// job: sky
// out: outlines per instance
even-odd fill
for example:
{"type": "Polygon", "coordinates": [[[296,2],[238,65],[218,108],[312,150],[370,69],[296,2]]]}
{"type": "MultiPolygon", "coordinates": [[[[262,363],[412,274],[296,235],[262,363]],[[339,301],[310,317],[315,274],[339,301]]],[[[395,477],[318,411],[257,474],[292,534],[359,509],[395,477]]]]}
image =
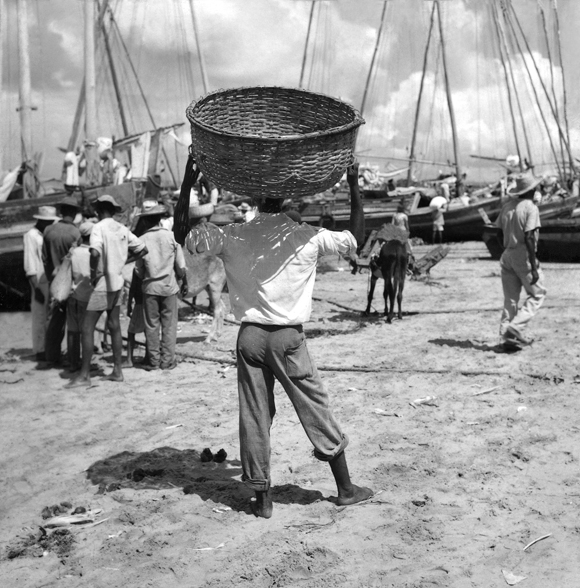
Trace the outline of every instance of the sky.
{"type": "MultiPolygon", "coordinates": [[[[378,166],[380,171],[405,166],[409,155],[433,3],[429,0],[388,0],[382,26],[383,0],[324,0],[315,3],[310,37],[305,59],[305,47],[312,4],[311,0],[193,0],[198,32],[196,44],[189,0],[110,0],[120,35],[114,30],[109,34],[130,134],[153,128],[120,39],[127,48],[157,126],[186,122],[177,132],[185,143],[189,142],[185,107],[205,93],[197,44],[207,73],[208,91],[244,86],[267,85],[298,87],[304,62],[303,87],[335,96],[361,110],[365,86],[368,90],[363,112],[366,123],[359,131],[357,151],[360,162],[378,166]]],[[[444,42],[450,91],[456,120],[460,164],[473,181],[498,177],[503,168],[497,163],[476,159],[473,155],[501,158],[516,152],[513,125],[492,8],[500,0],[440,0],[443,37],[433,32],[424,78],[415,157],[437,163],[416,168],[418,178],[452,170],[445,165],[455,161],[442,63],[444,42]]],[[[580,96],[575,23],[580,22],[579,0],[557,0],[563,61],[558,57],[554,0],[511,0],[530,48],[517,44],[508,24],[504,24],[519,103],[512,95],[512,108],[518,112],[516,127],[522,154],[531,153],[540,173],[553,169],[539,165],[553,161],[552,148],[561,149],[552,109],[564,121],[562,74],[564,70],[572,150],[580,154],[580,96]],[[539,8],[544,8],[547,37],[539,8]],[[546,90],[538,81],[537,67],[546,90]],[[548,104],[546,92],[555,97],[548,104]]],[[[60,177],[63,155],[58,149],[68,144],[83,74],[83,2],[89,0],[27,0],[29,25],[33,102],[37,109],[32,113],[34,150],[44,152],[42,177],[60,177]]],[[[18,76],[18,50],[16,34],[16,0],[3,0],[0,129],[3,138],[0,169],[8,169],[19,163],[18,76]]],[[[98,136],[124,136],[101,40],[97,52],[98,136]]],[[[179,167],[185,165],[185,146],[171,146],[179,167]]]]}

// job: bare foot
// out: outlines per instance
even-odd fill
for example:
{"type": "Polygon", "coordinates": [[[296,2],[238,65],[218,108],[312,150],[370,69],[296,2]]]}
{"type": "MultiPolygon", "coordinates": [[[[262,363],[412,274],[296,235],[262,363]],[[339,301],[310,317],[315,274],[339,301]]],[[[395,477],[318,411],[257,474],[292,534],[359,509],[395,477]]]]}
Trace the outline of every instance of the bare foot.
{"type": "Polygon", "coordinates": [[[104,377],[103,379],[107,381],[122,382],[124,381],[124,378],[121,372],[117,372],[113,371],[112,373],[104,377]]]}
{"type": "Polygon", "coordinates": [[[81,387],[89,387],[91,386],[91,382],[90,378],[78,377],[77,377],[63,387],[66,389],[69,389],[81,387]]]}
{"type": "Polygon", "coordinates": [[[271,490],[261,492],[263,491],[255,491],[256,498],[255,502],[252,502],[251,505],[252,511],[255,516],[268,519],[271,518],[273,511],[273,505],[271,495],[271,490]]]}
{"type": "Polygon", "coordinates": [[[125,369],[127,369],[134,368],[134,364],[132,362],[126,361],[122,364],[122,368],[125,369]]]}
{"type": "Polygon", "coordinates": [[[340,506],[344,506],[351,505],[367,500],[373,496],[374,492],[369,488],[363,487],[359,487],[353,484],[352,487],[352,493],[349,493],[349,495],[339,495],[336,503],[340,506]]]}

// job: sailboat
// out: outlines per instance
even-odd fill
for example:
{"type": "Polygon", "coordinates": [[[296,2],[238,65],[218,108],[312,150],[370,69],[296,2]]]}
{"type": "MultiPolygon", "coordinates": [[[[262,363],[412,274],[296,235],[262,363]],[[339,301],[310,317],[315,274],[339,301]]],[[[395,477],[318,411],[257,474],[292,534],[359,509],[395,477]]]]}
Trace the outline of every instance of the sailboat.
{"type": "MultiPolygon", "coordinates": [[[[104,193],[112,194],[125,210],[125,223],[146,196],[156,197],[160,187],[159,176],[163,173],[170,175],[167,184],[176,188],[178,180],[171,166],[164,142],[166,138],[178,141],[175,131],[182,123],[159,127],[151,113],[129,53],[117,25],[109,0],[87,0],[83,2],[84,16],[84,78],[80,91],[70,141],[65,151],[78,152],[82,146],[86,163],[83,186],[72,192],[82,206],[104,193]],[[108,65],[107,77],[111,80],[117,101],[118,113],[122,122],[122,138],[102,140],[97,137],[97,76],[95,54],[98,49],[104,57],[103,62],[108,65]],[[148,114],[149,124],[144,129],[131,133],[125,114],[125,100],[122,94],[116,67],[121,57],[112,55],[112,39],[123,49],[124,69],[131,71],[148,114]],[[114,158],[131,170],[131,180],[118,183],[104,182],[102,162],[110,161],[114,158]],[[99,152],[100,143],[104,149],[99,152]]],[[[0,293],[22,299],[24,305],[30,293],[22,268],[23,236],[32,224],[32,216],[40,205],[55,205],[71,192],[62,189],[43,193],[39,188],[36,160],[32,148],[31,115],[33,108],[30,95],[30,61],[28,50],[27,0],[17,0],[19,50],[20,102],[20,125],[23,160],[29,177],[33,180],[0,204],[0,293]]],[[[204,91],[207,91],[207,77],[201,63],[204,91]]],[[[190,3],[192,18],[195,23],[194,4],[190,3]]],[[[5,22],[2,11],[2,28],[5,22]]]]}
{"type": "MultiPolygon", "coordinates": [[[[508,154],[512,148],[518,155],[504,158],[471,156],[480,160],[494,160],[501,170],[501,176],[490,184],[466,186],[454,105],[446,32],[442,15],[444,2],[432,0],[421,75],[407,157],[388,154],[389,146],[376,159],[407,163],[407,180],[398,182],[397,189],[388,191],[383,187],[363,191],[368,230],[390,221],[398,203],[403,202],[406,207],[412,236],[430,240],[432,228],[430,200],[442,182],[448,183],[453,195],[445,214],[445,237],[448,241],[481,239],[485,224],[494,221],[507,197],[506,190],[509,186],[509,174],[540,167],[535,151],[539,142],[549,145],[561,190],[548,190],[539,208],[543,219],[570,215],[578,202],[577,188],[572,185],[576,174],[574,159],[571,152],[566,116],[565,83],[559,90],[554,70],[550,70],[548,78],[537,68],[537,62],[512,3],[505,0],[486,0],[481,5],[481,22],[474,23],[495,42],[495,59],[503,74],[491,80],[496,87],[497,110],[503,104],[509,105],[507,129],[512,128],[512,137],[505,136],[508,154]],[[419,154],[418,141],[420,120],[425,118],[424,113],[433,109],[433,102],[425,107],[426,79],[437,90],[437,80],[441,78],[446,106],[446,121],[452,152],[447,161],[436,155],[419,154]],[[541,119],[537,132],[543,138],[530,142],[529,121],[522,103],[526,94],[532,96],[534,113],[541,119]],[[430,170],[439,169],[435,177],[417,183],[415,176],[419,168],[430,170]],[[435,66],[429,65],[435,59],[435,66]]],[[[325,198],[319,198],[303,210],[306,221],[340,228],[348,226],[347,196],[336,194],[325,198]]],[[[373,78],[385,25],[388,4],[385,0],[361,106],[362,114],[368,108],[370,83],[373,78]]],[[[560,54],[559,39],[550,41],[546,26],[545,43],[549,57],[553,60],[560,54]]],[[[553,13],[547,16],[539,3],[542,18],[557,20],[557,6],[553,4],[553,13]]],[[[423,135],[433,135],[432,126],[423,135]]],[[[445,108],[441,105],[439,115],[443,116],[445,108]]],[[[473,36],[483,35],[480,29],[473,36]]],[[[367,154],[361,149],[361,158],[367,154]]],[[[392,4],[392,12],[398,9],[392,4]]],[[[499,116],[492,111],[490,116],[499,116]]]]}

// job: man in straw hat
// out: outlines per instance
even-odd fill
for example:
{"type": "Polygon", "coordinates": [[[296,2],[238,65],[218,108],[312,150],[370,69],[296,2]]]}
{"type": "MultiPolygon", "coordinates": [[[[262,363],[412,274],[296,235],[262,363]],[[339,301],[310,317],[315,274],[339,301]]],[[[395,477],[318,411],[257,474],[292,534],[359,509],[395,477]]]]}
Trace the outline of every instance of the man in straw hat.
{"type": "Polygon", "coordinates": [[[161,226],[161,221],[168,210],[165,205],[158,205],[139,214],[145,225],[145,231],[141,238],[149,253],[137,261],[135,271],[142,281],[144,319],[149,363],[146,369],[154,370],[159,369],[170,370],[176,366],[175,351],[178,317],[178,292],[183,296],[187,296],[187,285],[185,260],[181,246],[176,242],[173,233],[161,226]],[[180,286],[177,280],[182,280],[180,286]]]}
{"type": "Polygon", "coordinates": [[[90,238],[90,264],[91,282],[94,288],[89,299],[82,327],[82,363],[80,373],[66,387],[86,387],[90,385],[90,368],[94,345],[94,331],[99,318],[105,310],[107,314],[107,326],[111,334],[114,363],[113,372],[105,379],[119,382],[123,381],[122,366],[122,338],[120,320],[121,293],[124,283],[122,271],[125,264],[140,258],[147,254],[147,250],[143,242],[130,232],[128,228],[113,219],[115,213],[121,213],[122,209],[111,195],[101,195],[93,205],[100,221],[93,226],[90,238]]]}
{"type": "Polygon", "coordinates": [[[223,258],[233,314],[241,323],[237,346],[238,382],[240,417],[240,452],[244,482],[255,491],[256,500],[252,504],[253,513],[259,517],[270,518],[273,511],[270,472],[270,430],[275,412],[273,389],[276,378],[284,387],[314,448],[314,454],[319,460],[328,462],[337,484],[339,505],[349,505],[371,498],[371,489],[352,485],[344,452],[349,441],[330,411],[328,396],[306,346],[302,325],[309,319],[318,257],[327,254],[356,255],[357,244],[362,245],[364,238],[364,215],[358,187],[358,166],[349,167],[348,180],[351,191],[351,231],[336,232],[296,223],[282,212],[282,199],[266,199],[258,202],[259,213],[249,222],[232,224],[219,228],[209,222],[193,228],[185,242],[192,253],[211,253],[223,258]]]}
{"type": "MultiPolygon", "coordinates": [[[[79,230],[74,223],[75,219],[80,210],[76,197],[68,196],[58,203],[62,219],[47,228],[44,233],[43,256],[45,271],[49,284],[53,280],[59,267],[70,249],[80,243],[81,237],[79,230]]],[[[55,366],[61,365],[61,348],[65,330],[66,320],[66,301],[62,303],[52,300],[50,304],[48,322],[46,331],[45,352],[46,359],[49,364],[55,366]]]]}
{"type": "Polygon", "coordinates": [[[529,171],[515,176],[516,183],[507,194],[513,198],[504,205],[496,222],[499,232],[498,239],[503,242],[504,251],[500,260],[502,285],[504,296],[504,306],[501,317],[500,334],[505,348],[515,350],[533,342],[523,334],[524,329],[541,307],[547,292],[543,282],[543,275],[536,257],[537,242],[540,225],[540,217],[538,208],[533,200],[536,189],[543,179],[534,177],[529,171]],[[527,297],[522,307],[518,311],[518,304],[522,288],[526,291],[527,297]]]}
{"type": "Polygon", "coordinates": [[[24,270],[31,287],[32,349],[37,361],[45,361],[45,339],[49,302],[49,286],[45,271],[42,257],[43,243],[43,234],[46,228],[60,219],[54,206],[41,206],[33,216],[36,220],[36,224],[24,236],[24,270]]]}

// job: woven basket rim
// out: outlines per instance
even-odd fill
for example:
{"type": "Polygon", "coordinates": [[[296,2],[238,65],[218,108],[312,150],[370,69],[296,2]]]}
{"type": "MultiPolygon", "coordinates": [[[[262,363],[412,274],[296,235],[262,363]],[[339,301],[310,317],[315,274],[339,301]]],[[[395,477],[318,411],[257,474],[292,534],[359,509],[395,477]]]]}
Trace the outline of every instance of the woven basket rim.
{"type": "Polygon", "coordinates": [[[365,121],[358,110],[346,102],[335,97],[298,88],[285,87],[279,86],[246,86],[242,87],[215,90],[191,102],[186,109],[186,117],[191,124],[201,128],[205,131],[213,134],[217,136],[229,137],[241,140],[257,140],[274,143],[280,142],[299,141],[321,137],[331,136],[335,134],[341,134],[361,126],[365,121]],[[293,135],[286,135],[278,137],[267,137],[260,135],[235,133],[216,129],[195,119],[192,113],[196,105],[212,96],[219,94],[221,95],[246,90],[256,90],[258,89],[292,91],[297,93],[301,93],[324,98],[326,100],[330,99],[347,107],[352,111],[353,116],[353,120],[347,124],[320,131],[293,135]]]}

